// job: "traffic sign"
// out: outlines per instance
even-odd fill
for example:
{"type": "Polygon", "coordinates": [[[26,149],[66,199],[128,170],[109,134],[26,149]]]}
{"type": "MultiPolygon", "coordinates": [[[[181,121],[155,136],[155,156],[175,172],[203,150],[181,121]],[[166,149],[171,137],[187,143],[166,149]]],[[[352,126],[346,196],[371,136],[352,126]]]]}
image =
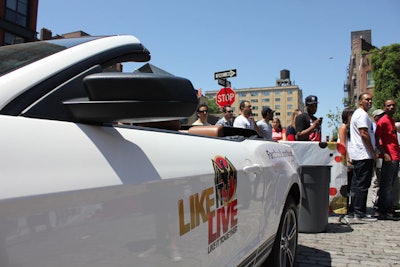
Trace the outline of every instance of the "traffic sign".
{"type": "Polygon", "coordinates": [[[224,87],[231,87],[231,82],[226,79],[227,78],[218,78],[218,84],[224,87]]]}
{"type": "Polygon", "coordinates": [[[236,77],[237,73],[237,70],[236,69],[232,69],[232,70],[223,71],[219,72],[216,72],[214,75],[215,80],[220,79],[218,78],[223,78],[236,77]]]}
{"type": "Polygon", "coordinates": [[[235,93],[231,88],[227,87],[226,88],[222,88],[217,94],[216,96],[216,100],[217,104],[221,107],[223,107],[227,105],[231,105],[234,103],[235,99],[235,93]]]}

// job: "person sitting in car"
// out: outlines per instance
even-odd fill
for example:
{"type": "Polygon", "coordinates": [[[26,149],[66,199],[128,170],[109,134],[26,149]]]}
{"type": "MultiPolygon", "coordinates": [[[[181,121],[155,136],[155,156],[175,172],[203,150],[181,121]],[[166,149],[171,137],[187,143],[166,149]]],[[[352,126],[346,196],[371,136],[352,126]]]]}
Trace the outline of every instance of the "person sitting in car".
{"type": "Polygon", "coordinates": [[[198,118],[192,125],[204,126],[211,125],[207,120],[208,116],[208,108],[207,104],[200,104],[198,108],[197,109],[197,116],[198,118]]]}

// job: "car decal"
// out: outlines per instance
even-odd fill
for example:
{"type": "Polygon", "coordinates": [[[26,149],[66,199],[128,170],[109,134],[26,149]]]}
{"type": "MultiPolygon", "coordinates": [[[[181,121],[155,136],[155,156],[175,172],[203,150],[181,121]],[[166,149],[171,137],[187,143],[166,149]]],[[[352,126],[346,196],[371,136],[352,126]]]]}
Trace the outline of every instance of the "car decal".
{"type": "Polygon", "coordinates": [[[224,242],[237,232],[238,218],[238,204],[236,191],[237,189],[237,171],[233,164],[225,157],[217,155],[212,160],[214,171],[214,186],[203,190],[200,194],[196,193],[190,195],[188,200],[180,199],[178,201],[179,231],[181,237],[197,227],[202,223],[208,222],[208,253],[210,253],[220,246],[224,242]],[[185,219],[185,211],[190,213],[190,217],[185,219]]]}

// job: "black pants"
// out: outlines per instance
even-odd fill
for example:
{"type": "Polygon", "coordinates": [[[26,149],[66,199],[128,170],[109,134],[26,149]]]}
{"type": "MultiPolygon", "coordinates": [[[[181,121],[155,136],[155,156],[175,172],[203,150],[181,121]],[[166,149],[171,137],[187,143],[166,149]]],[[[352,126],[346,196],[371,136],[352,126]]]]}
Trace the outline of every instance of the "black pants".
{"type": "Polygon", "coordinates": [[[357,160],[359,161],[354,160],[352,161],[354,167],[351,187],[351,191],[354,196],[354,203],[353,201],[355,215],[362,217],[366,216],[366,208],[368,192],[369,188],[371,184],[373,169],[374,159],[366,159],[364,160],[357,160]]]}

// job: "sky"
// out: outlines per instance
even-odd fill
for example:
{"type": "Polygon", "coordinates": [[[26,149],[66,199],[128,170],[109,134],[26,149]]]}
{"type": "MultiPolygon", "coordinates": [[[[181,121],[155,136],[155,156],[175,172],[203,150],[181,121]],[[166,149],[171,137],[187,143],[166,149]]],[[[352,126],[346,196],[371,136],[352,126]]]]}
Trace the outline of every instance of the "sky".
{"type": "MultiPolygon", "coordinates": [[[[84,0],[55,1],[51,0],[39,0],[37,32],[42,28],[50,29],[54,35],[67,33],[81,30],[91,35],[104,35],[127,34],[136,36],[150,51],[152,57],[150,63],[175,75],[189,79],[195,88],[204,91],[221,89],[214,77],[214,72],[237,69],[237,76],[229,79],[233,89],[275,86],[281,70],[290,70],[290,80],[302,90],[303,98],[310,94],[318,96],[319,103],[316,117],[324,117],[323,135],[330,135],[332,129],[328,127],[327,113],[341,111],[343,107],[342,101],[345,96],[343,89],[350,60],[351,47],[350,36],[352,31],[372,30],[372,44],[378,48],[400,42],[400,0],[340,0],[334,1],[312,0],[201,0],[197,1],[187,0],[84,0]]],[[[138,63],[133,69],[139,68],[144,63],[138,63]]]]}

